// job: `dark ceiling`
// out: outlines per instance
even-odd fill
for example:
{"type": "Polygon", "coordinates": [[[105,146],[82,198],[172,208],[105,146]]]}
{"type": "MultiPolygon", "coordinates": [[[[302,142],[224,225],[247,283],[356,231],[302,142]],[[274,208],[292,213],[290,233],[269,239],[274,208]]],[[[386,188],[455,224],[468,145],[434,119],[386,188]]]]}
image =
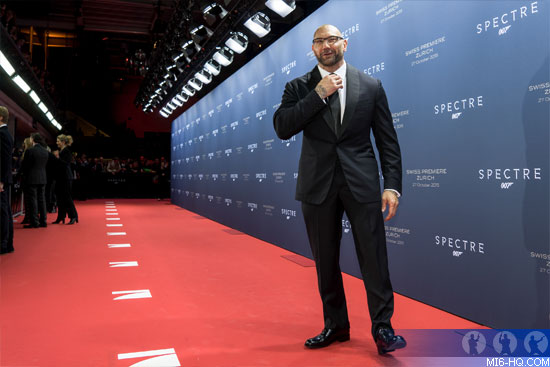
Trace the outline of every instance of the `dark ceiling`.
{"type": "MultiPolygon", "coordinates": [[[[160,45],[176,8],[184,6],[194,9],[193,18],[199,22],[203,13],[197,11],[204,4],[216,1],[188,0],[20,0],[0,1],[16,12],[16,24],[25,35],[26,43],[24,47],[28,47],[31,30],[33,35],[32,64],[48,70],[48,74],[56,88],[54,99],[58,110],[74,112],[108,133],[110,126],[120,121],[113,121],[109,109],[113,95],[121,92],[121,85],[128,81],[139,85],[145,73],[143,69],[139,71],[132,62],[141,54],[148,60],[155,52],[155,46],[160,45]],[[46,37],[49,47],[43,47],[46,37]]],[[[241,60],[230,68],[211,86],[213,87],[282,35],[326,1],[296,1],[298,10],[285,18],[272,17],[272,32],[260,41],[253,44],[241,60]]],[[[241,0],[221,0],[217,2],[230,9],[241,0]]],[[[253,1],[255,8],[264,7],[264,1],[253,1]]],[[[208,92],[204,90],[195,100],[208,92]]],[[[189,107],[184,106],[179,114],[189,107]]]]}

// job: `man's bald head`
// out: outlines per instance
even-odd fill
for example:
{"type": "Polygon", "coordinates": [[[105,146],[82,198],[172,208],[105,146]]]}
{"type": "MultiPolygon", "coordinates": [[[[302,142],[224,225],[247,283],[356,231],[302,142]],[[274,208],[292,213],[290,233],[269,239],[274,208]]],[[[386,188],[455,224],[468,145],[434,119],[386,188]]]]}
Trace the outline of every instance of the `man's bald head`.
{"type": "Polygon", "coordinates": [[[320,34],[327,34],[327,33],[331,35],[342,37],[342,34],[338,28],[334,26],[329,24],[327,24],[320,26],[315,32],[313,38],[318,38],[317,36],[320,34]]]}

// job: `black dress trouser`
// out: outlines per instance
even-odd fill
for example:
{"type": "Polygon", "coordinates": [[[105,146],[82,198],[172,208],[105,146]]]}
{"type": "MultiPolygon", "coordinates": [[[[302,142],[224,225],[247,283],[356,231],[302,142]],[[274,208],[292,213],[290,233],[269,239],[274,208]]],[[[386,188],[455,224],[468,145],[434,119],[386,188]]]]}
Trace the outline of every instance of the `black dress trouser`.
{"type": "Polygon", "coordinates": [[[13,244],[13,219],[11,209],[10,197],[10,193],[11,185],[8,184],[4,186],[4,190],[0,194],[0,251],[3,252],[11,251],[14,249],[13,244]]]}
{"type": "Polygon", "coordinates": [[[58,208],[58,213],[57,220],[63,220],[68,215],[69,218],[79,218],[73,201],[71,192],[72,188],[72,180],[67,180],[61,179],[56,181],[56,193],[58,208]]]}
{"type": "Polygon", "coordinates": [[[321,205],[315,205],[302,202],[302,209],[312,252],[316,265],[318,280],[318,285],[323,305],[323,311],[326,328],[349,328],[349,322],[341,271],[339,266],[340,250],[340,243],[342,235],[342,218],[345,211],[350,221],[357,255],[367,295],[369,311],[372,323],[371,333],[374,335],[377,329],[382,326],[392,328],[390,320],[393,314],[394,304],[393,291],[389,275],[384,224],[381,208],[381,201],[362,203],[356,201],[346,182],[344,174],[338,162],[333,181],[327,197],[321,205]]]}
{"type": "Polygon", "coordinates": [[[45,194],[45,185],[39,185],[29,184],[25,190],[28,197],[26,201],[28,200],[28,208],[29,212],[25,215],[29,217],[29,223],[36,226],[41,225],[46,225],[47,221],[47,216],[45,194]]]}

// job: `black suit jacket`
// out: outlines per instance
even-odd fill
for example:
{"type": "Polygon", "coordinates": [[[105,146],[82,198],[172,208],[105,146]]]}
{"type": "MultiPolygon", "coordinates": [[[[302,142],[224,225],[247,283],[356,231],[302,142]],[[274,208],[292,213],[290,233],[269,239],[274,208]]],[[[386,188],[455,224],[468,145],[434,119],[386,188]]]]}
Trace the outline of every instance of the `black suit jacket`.
{"type": "Polygon", "coordinates": [[[35,145],[27,150],[24,155],[21,167],[24,183],[28,185],[44,185],[47,183],[46,168],[49,156],[48,151],[40,145],[35,145]]]}
{"type": "Polygon", "coordinates": [[[13,142],[13,138],[9,132],[7,125],[3,125],[5,126],[0,127],[0,182],[7,184],[12,184],[12,162],[13,142]]]}
{"type": "Polygon", "coordinates": [[[73,174],[71,166],[73,160],[73,156],[71,152],[67,146],[59,152],[58,168],[58,172],[57,179],[60,180],[73,180],[73,174]]]}
{"type": "Polygon", "coordinates": [[[347,63],[346,86],[346,105],[339,136],[335,134],[334,120],[327,105],[314,90],[321,77],[317,65],[312,71],[286,84],[281,104],[274,116],[274,127],[278,137],[286,140],[303,130],[303,138],[296,194],[296,200],[318,205],[324,201],[331,185],[336,165],[339,161],[349,187],[357,201],[367,203],[381,200],[378,166],[370,136],[373,133],[379,154],[385,189],[392,189],[402,192],[402,177],[401,154],[386,96],[380,81],[363,73],[347,63]]]}

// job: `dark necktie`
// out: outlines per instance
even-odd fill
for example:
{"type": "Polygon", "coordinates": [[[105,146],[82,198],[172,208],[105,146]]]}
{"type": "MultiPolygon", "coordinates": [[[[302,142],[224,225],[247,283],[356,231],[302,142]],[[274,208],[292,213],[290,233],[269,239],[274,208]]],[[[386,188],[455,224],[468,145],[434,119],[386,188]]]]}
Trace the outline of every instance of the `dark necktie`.
{"type": "Polygon", "coordinates": [[[339,134],[339,130],[341,126],[341,121],[340,123],[341,115],[341,109],[339,95],[338,90],[328,97],[328,102],[331,112],[332,115],[334,119],[335,127],[335,131],[337,135],[339,134]]]}
{"type": "MultiPolygon", "coordinates": [[[[328,97],[328,103],[334,120],[335,126],[335,131],[336,135],[339,135],[339,131],[341,126],[341,120],[340,122],[341,116],[341,108],[340,104],[339,93],[337,89],[333,94],[328,97]]],[[[336,73],[331,73],[331,75],[332,75],[336,73]]]]}

